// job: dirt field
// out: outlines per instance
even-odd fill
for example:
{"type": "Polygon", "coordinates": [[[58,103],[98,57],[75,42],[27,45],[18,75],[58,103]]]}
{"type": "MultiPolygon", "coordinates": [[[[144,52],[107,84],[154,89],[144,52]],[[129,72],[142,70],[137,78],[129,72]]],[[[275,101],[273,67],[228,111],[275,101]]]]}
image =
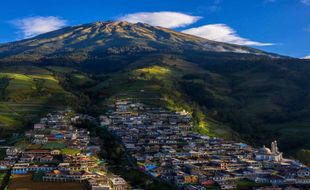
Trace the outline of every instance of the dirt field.
{"type": "Polygon", "coordinates": [[[12,174],[11,179],[8,189],[9,190],[85,190],[81,184],[79,183],[72,182],[68,183],[64,183],[54,182],[56,183],[48,182],[36,182],[32,181],[31,176],[32,175],[13,175],[12,174]]]}

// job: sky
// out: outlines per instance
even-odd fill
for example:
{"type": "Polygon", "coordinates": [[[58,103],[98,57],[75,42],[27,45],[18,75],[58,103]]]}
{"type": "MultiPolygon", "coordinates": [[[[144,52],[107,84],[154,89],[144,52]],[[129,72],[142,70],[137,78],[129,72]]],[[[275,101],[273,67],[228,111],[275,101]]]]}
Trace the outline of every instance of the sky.
{"type": "Polygon", "coordinates": [[[20,0],[0,1],[0,43],[9,42],[29,38],[42,33],[58,29],[63,27],[76,25],[98,21],[117,20],[123,20],[135,23],[142,22],[157,26],[161,26],[213,40],[249,46],[271,52],[300,58],[310,56],[310,0],[108,0],[30,0],[24,1],[20,0]]]}

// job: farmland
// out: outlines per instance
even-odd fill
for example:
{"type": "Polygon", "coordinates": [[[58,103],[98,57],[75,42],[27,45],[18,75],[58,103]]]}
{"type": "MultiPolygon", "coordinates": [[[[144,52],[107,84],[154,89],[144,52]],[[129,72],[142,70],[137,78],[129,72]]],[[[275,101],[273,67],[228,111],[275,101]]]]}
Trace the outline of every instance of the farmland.
{"type": "Polygon", "coordinates": [[[8,190],[33,190],[42,190],[42,187],[46,188],[44,189],[55,190],[61,189],[72,190],[84,190],[83,186],[80,183],[76,182],[59,183],[47,182],[34,182],[32,179],[32,175],[30,174],[28,175],[13,175],[12,174],[10,183],[8,187],[8,190]]]}
{"type": "Polygon", "coordinates": [[[49,142],[45,144],[40,148],[45,149],[51,149],[49,150],[57,149],[61,149],[65,148],[65,144],[62,142],[49,142]]]}
{"type": "Polygon", "coordinates": [[[1,68],[0,77],[0,116],[1,136],[4,136],[23,127],[34,119],[45,113],[63,108],[67,105],[74,96],[62,87],[59,80],[55,77],[53,73],[46,69],[33,66],[27,66],[23,67],[19,66],[12,66],[10,67],[1,68]]]}
{"type": "Polygon", "coordinates": [[[62,154],[73,155],[75,155],[81,152],[79,149],[67,148],[65,148],[61,150],[62,152],[62,154]]]}

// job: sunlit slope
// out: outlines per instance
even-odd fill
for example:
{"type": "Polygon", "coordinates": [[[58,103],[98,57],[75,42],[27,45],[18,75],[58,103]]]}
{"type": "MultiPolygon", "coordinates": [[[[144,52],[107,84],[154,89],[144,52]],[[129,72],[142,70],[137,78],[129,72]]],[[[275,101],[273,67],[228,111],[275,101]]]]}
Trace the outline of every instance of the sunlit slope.
{"type": "Polygon", "coordinates": [[[158,55],[154,56],[144,57],[134,62],[124,69],[123,71],[106,75],[106,79],[90,89],[91,94],[96,94],[96,105],[103,107],[112,103],[115,98],[127,98],[150,105],[167,108],[173,111],[187,111],[194,117],[193,124],[196,130],[202,133],[214,136],[232,137],[235,133],[225,125],[204,114],[204,110],[182,90],[182,85],[183,77],[192,74],[204,74],[213,77],[220,77],[215,74],[210,73],[191,63],[174,57],[169,55],[158,55]]]}
{"type": "Polygon", "coordinates": [[[176,55],[155,54],[144,56],[125,66],[121,71],[111,74],[107,74],[107,79],[90,90],[98,93],[98,97],[106,98],[119,96],[133,98],[150,104],[154,104],[176,110],[184,109],[195,114],[198,130],[211,134],[234,134],[232,130],[239,134],[241,138],[253,144],[261,145],[277,138],[283,151],[294,153],[301,148],[310,149],[309,132],[310,99],[309,70],[308,62],[297,60],[240,60],[214,61],[201,58],[189,58],[184,55],[180,56],[176,55]]]}
{"type": "Polygon", "coordinates": [[[43,114],[50,110],[56,110],[66,106],[66,101],[72,97],[72,94],[64,90],[59,83],[59,82],[52,73],[45,69],[31,66],[13,67],[6,67],[1,69],[0,76],[0,121],[1,129],[12,130],[22,126],[26,122],[43,114]]]}

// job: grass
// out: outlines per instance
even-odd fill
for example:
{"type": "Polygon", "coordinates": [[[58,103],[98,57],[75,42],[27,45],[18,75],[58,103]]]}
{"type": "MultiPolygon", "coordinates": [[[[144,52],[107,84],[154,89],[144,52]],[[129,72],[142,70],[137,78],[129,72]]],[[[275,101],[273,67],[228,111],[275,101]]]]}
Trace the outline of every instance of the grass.
{"type": "Polygon", "coordinates": [[[43,149],[52,149],[50,150],[57,149],[63,149],[65,148],[65,144],[61,142],[48,142],[41,147],[43,149]]]}
{"type": "Polygon", "coordinates": [[[65,148],[61,150],[62,154],[73,155],[75,155],[82,152],[78,149],[66,148],[65,148]]]}
{"type": "Polygon", "coordinates": [[[30,122],[46,113],[56,110],[63,109],[70,104],[70,100],[74,98],[74,95],[67,91],[60,85],[60,81],[53,75],[53,73],[46,69],[33,66],[11,66],[3,67],[0,72],[0,126],[3,131],[1,132],[0,136],[5,136],[13,131],[24,127],[27,122],[30,122]]]}
{"type": "Polygon", "coordinates": [[[85,75],[77,73],[75,73],[71,75],[71,79],[72,83],[76,86],[81,86],[91,83],[95,82],[94,81],[85,75]]]}
{"type": "Polygon", "coordinates": [[[16,118],[5,115],[0,115],[0,127],[6,127],[4,128],[12,127],[16,127],[21,126],[22,122],[17,119],[16,118]]]}
{"type": "MultiPolygon", "coordinates": [[[[0,184],[1,184],[2,181],[6,174],[7,173],[0,173],[0,184]]],[[[2,185],[0,185],[0,186],[1,186],[2,185]]]]}
{"type": "Polygon", "coordinates": [[[42,145],[38,144],[31,144],[26,148],[31,149],[41,149],[42,147],[42,145]]]}
{"type": "Polygon", "coordinates": [[[14,147],[22,149],[28,148],[29,146],[30,145],[31,145],[29,141],[25,138],[22,136],[19,140],[18,139],[14,145],[14,147]]]}
{"type": "Polygon", "coordinates": [[[266,186],[266,184],[259,184],[252,181],[246,180],[239,180],[237,183],[237,189],[240,190],[245,190],[252,189],[256,187],[256,188],[266,186]]]}
{"type": "Polygon", "coordinates": [[[142,69],[137,69],[132,72],[134,76],[141,79],[148,80],[153,79],[151,78],[161,79],[171,74],[171,70],[167,67],[155,66],[150,66],[152,67],[140,68],[142,69]]]}
{"type": "Polygon", "coordinates": [[[48,66],[47,69],[55,72],[64,73],[70,73],[74,71],[75,69],[68,67],[54,66],[48,66]]]}

